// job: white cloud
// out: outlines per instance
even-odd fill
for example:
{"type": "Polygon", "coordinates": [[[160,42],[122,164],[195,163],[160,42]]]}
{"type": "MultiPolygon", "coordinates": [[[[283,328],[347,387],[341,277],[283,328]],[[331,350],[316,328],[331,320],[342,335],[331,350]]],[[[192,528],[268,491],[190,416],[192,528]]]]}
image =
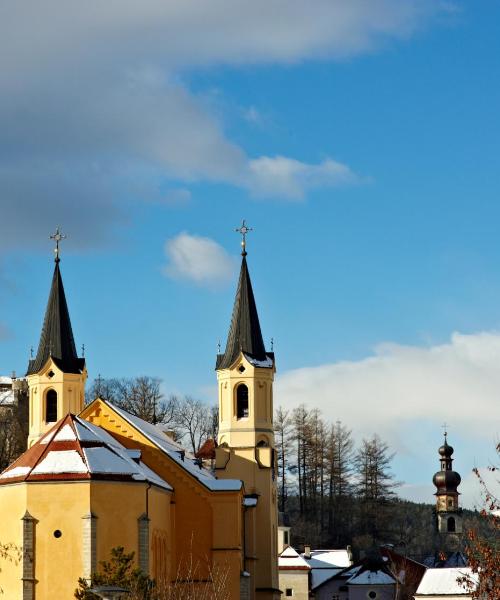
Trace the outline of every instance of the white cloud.
{"type": "Polygon", "coordinates": [[[318,406],[330,418],[341,418],[367,435],[375,430],[381,432],[393,432],[402,425],[420,420],[429,420],[438,424],[448,421],[454,429],[465,428],[470,435],[481,436],[498,426],[498,403],[500,392],[500,334],[484,332],[472,335],[453,334],[449,343],[428,347],[404,346],[393,344],[383,344],[376,348],[374,355],[363,360],[330,364],[290,371],[280,376],[278,382],[279,393],[291,406],[307,400],[310,405],[318,406]]]}
{"type": "Polygon", "coordinates": [[[473,480],[468,477],[474,467],[491,463],[500,431],[498,413],[500,390],[500,332],[483,332],[469,335],[454,333],[448,343],[426,347],[383,344],[376,348],[372,356],[358,361],[344,361],[278,373],[275,396],[276,404],[292,408],[302,403],[310,407],[318,407],[329,422],[339,419],[352,429],[357,440],[377,432],[397,452],[394,468],[398,481],[411,481],[414,485],[402,487],[400,494],[404,496],[429,502],[433,502],[432,476],[439,466],[437,450],[442,440],[442,423],[448,422],[451,443],[455,448],[455,464],[463,479],[464,497],[470,507],[473,500],[473,480]]]}
{"type": "Polygon", "coordinates": [[[168,261],[164,271],[167,276],[174,278],[189,280],[201,285],[212,286],[230,281],[234,273],[235,262],[219,244],[210,238],[192,235],[184,232],[166,242],[165,249],[168,261]]]}
{"type": "Polygon", "coordinates": [[[291,199],[302,199],[309,189],[322,186],[334,186],[359,182],[359,177],[353,173],[349,167],[331,159],[327,159],[316,165],[308,164],[282,156],[270,157],[264,156],[249,162],[249,166],[252,177],[249,182],[249,186],[253,193],[259,196],[278,196],[291,199]]]}
{"type": "MultiPolygon", "coordinates": [[[[338,59],[377,49],[385,40],[408,37],[446,6],[435,0],[312,0],[237,1],[159,0],[70,3],[59,0],[2,3],[0,10],[0,165],[0,194],[5,215],[39,213],[41,229],[54,212],[63,220],[78,220],[82,243],[92,243],[123,210],[124,201],[157,199],[166,180],[184,181],[203,180],[227,183],[248,189],[257,195],[301,198],[310,187],[352,182],[350,169],[329,159],[319,165],[301,163],[288,157],[252,157],[225,136],[224,125],[203,99],[190,92],[180,78],[185,71],[211,65],[280,64],[320,58],[338,59]]],[[[35,237],[28,232],[22,244],[35,237]]],[[[16,243],[2,238],[0,244],[16,243]]]]}

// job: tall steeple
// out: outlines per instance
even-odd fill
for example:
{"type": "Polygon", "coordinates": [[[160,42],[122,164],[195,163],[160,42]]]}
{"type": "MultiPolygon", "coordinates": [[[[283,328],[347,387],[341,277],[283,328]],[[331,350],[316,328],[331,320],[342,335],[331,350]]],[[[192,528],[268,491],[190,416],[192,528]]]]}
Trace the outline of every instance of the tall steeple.
{"type": "Polygon", "coordinates": [[[458,534],[462,533],[462,512],[459,506],[459,493],[457,489],[461,481],[459,473],[453,470],[453,460],[452,456],[454,452],[453,447],[448,444],[446,428],[444,434],[444,442],[438,451],[440,458],[440,464],[441,470],[435,473],[433,477],[433,482],[437,489],[435,494],[436,498],[436,520],[438,532],[442,534],[458,534]]]}
{"type": "Polygon", "coordinates": [[[44,321],[37,353],[35,358],[29,361],[27,375],[30,394],[30,423],[28,445],[30,446],[51,427],[53,423],[70,412],[77,414],[83,409],[85,383],[87,375],[84,358],[78,358],[60,269],[59,242],[66,237],[57,229],[55,234],[50,237],[56,241],[54,271],[44,321]]]}
{"type": "Polygon", "coordinates": [[[254,499],[253,509],[245,513],[247,534],[245,538],[245,555],[246,569],[251,575],[244,585],[250,585],[255,592],[248,595],[254,600],[274,600],[279,598],[277,562],[277,496],[275,472],[276,467],[273,422],[273,384],[275,369],[274,352],[266,352],[247,264],[246,235],[250,230],[244,220],[242,226],[236,230],[242,235],[242,263],[225,352],[218,355],[216,367],[219,393],[219,421],[218,444],[216,451],[216,470],[219,478],[241,479],[244,483],[246,493],[254,499]]]}
{"type": "Polygon", "coordinates": [[[241,352],[257,361],[264,361],[268,358],[265,348],[261,331],[259,319],[246,259],[246,255],[243,254],[240,273],[231,321],[226,347],[224,354],[218,356],[217,369],[230,368],[241,352]]]}
{"type": "Polygon", "coordinates": [[[50,356],[61,370],[68,373],[80,373],[85,366],[85,359],[78,357],[75,345],[69,313],[60,268],[60,260],[57,256],[54,270],[51,287],[37,353],[35,359],[29,361],[27,376],[40,371],[50,356]]]}

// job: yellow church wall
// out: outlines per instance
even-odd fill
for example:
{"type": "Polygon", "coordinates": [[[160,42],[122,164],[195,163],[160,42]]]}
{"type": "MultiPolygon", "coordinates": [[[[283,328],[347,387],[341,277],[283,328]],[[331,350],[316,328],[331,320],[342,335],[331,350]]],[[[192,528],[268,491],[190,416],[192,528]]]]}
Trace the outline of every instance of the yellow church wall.
{"type": "Polygon", "coordinates": [[[89,512],[90,498],[90,481],[80,483],[34,483],[24,484],[27,489],[27,510],[36,519],[35,532],[35,578],[37,582],[35,588],[35,596],[37,600],[48,600],[56,598],[72,598],[78,579],[83,574],[82,545],[82,517],[89,512]],[[53,535],[57,529],[63,534],[58,539],[53,535]]]}
{"type": "Polygon", "coordinates": [[[247,537],[246,541],[247,569],[252,575],[257,600],[269,600],[278,597],[277,532],[277,516],[274,437],[273,426],[272,386],[274,375],[274,368],[254,367],[241,352],[230,368],[217,371],[219,394],[220,423],[218,440],[219,446],[216,450],[216,465],[218,477],[226,479],[240,479],[244,481],[246,494],[257,494],[258,501],[253,513],[247,516],[247,537]],[[237,401],[238,388],[242,383],[248,387],[248,416],[238,416],[237,401]]]}
{"type": "Polygon", "coordinates": [[[170,572],[173,579],[189,577],[194,565],[199,579],[208,579],[214,564],[223,565],[228,573],[228,583],[236,595],[231,597],[239,598],[239,579],[242,566],[241,528],[242,492],[211,492],[161,451],[147,438],[138,431],[110,407],[100,400],[96,400],[83,411],[80,416],[104,428],[126,447],[140,449],[143,461],[173,487],[170,530],[172,537],[170,556],[172,562],[170,572]]]}
{"type": "MultiPolygon", "coordinates": [[[[22,518],[26,511],[26,486],[20,484],[14,485],[7,486],[0,486],[0,515],[2,515],[0,530],[0,543],[5,544],[12,544],[19,549],[22,547],[22,518]]],[[[0,563],[0,587],[3,591],[3,598],[16,599],[22,597],[22,565],[18,562],[13,562],[3,559],[0,563]]],[[[15,550],[11,554],[15,557],[15,550]]]]}
{"type": "Polygon", "coordinates": [[[84,392],[87,375],[86,371],[80,374],[63,373],[50,358],[40,372],[28,376],[29,394],[29,430],[28,447],[32,446],[37,440],[55,424],[54,422],[46,423],[45,406],[47,392],[52,389],[57,393],[57,420],[69,413],[77,414],[82,410],[84,403],[84,392]],[[54,375],[49,376],[50,372],[54,375]]]}
{"type": "Polygon", "coordinates": [[[170,528],[169,510],[170,504],[170,493],[155,487],[148,488],[148,484],[141,484],[129,482],[104,482],[94,481],[91,488],[90,501],[91,512],[96,518],[96,533],[97,563],[109,559],[111,549],[118,546],[123,546],[126,552],[134,552],[136,564],[138,560],[138,549],[139,545],[138,520],[143,514],[147,514],[150,520],[149,526],[150,534],[149,548],[151,549],[152,530],[156,530],[168,535],[170,528]]]}

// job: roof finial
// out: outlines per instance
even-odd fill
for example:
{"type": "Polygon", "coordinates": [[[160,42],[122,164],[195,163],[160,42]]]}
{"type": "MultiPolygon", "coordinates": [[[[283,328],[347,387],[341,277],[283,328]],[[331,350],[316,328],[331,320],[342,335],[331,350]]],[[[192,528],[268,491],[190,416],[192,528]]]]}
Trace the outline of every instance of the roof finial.
{"type": "Polygon", "coordinates": [[[49,238],[55,240],[56,244],[56,246],[54,250],[55,254],[55,261],[57,264],[60,260],[59,255],[60,250],[59,249],[59,244],[61,240],[66,239],[67,236],[60,231],[60,227],[58,226],[55,233],[49,236],[51,237],[49,238]]]}
{"type": "Polygon", "coordinates": [[[447,428],[448,426],[446,422],[444,423],[443,423],[442,427],[444,431],[444,433],[445,443],[447,440],[447,428]]]}
{"type": "Polygon", "coordinates": [[[246,223],[245,219],[242,220],[242,225],[234,230],[242,235],[242,240],[241,244],[242,248],[242,253],[241,251],[242,256],[246,256],[247,255],[246,248],[246,236],[248,232],[253,230],[254,229],[248,227],[246,223]]]}

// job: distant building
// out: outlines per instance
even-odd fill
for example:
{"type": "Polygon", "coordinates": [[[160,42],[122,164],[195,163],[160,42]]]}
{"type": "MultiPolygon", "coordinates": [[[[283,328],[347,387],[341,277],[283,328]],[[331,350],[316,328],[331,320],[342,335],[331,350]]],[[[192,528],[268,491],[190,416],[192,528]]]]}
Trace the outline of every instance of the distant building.
{"type": "Polygon", "coordinates": [[[458,582],[461,577],[467,577],[477,585],[477,575],[473,573],[469,567],[456,567],[452,568],[431,568],[426,571],[418,587],[414,596],[414,600],[463,600],[467,598],[472,598],[472,593],[465,584],[458,582]]]}
{"type": "Polygon", "coordinates": [[[454,448],[447,443],[447,433],[445,432],[443,445],[439,448],[440,464],[441,470],[435,473],[433,478],[433,482],[437,490],[435,494],[436,498],[435,514],[436,518],[436,527],[441,539],[441,549],[445,551],[455,551],[459,550],[461,544],[462,524],[462,510],[459,506],[459,496],[458,487],[461,481],[460,474],[452,469],[454,448]]]}

